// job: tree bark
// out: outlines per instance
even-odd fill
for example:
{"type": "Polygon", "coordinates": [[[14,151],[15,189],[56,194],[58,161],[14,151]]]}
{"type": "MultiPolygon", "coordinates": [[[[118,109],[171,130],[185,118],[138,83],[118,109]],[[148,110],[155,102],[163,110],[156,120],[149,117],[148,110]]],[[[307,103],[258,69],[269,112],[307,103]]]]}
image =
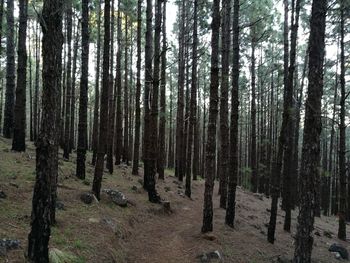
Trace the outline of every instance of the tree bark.
{"type": "Polygon", "coordinates": [[[204,202],[203,217],[202,234],[213,230],[213,206],[212,199],[214,184],[215,164],[216,142],[216,129],[218,110],[218,98],[219,76],[219,41],[220,19],[220,0],[214,0],[212,7],[213,12],[212,15],[212,21],[211,28],[212,32],[211,41],[211,47],[212,51],[211,56],[210,90],[209,115],[206,150],[206,159],[205,182],[204,202]]]}
{"type": "Polygon", "coordinates": [[[309,54],[309,70],[308,77],[309,81],[308,88],[308,95],[305,106],[305,115],[303,141],[301,164],[300,183],[300,209],[298,219],[294,258],[293,262],[298,263],[307,263],[311,262],[311,257],[313,241],[312,232],[313,230],[315,210],[315,193],[318,189],[315,189],[316,178],[318,177],[320,156],[320,135],[322,127],[321,120],[321,102],[323,91],[323,68],[325,45],[325,30],[327,7],[327,0],[314,0],[312,4],[312,11],[310,23],[309,54]]]}
{"type": "Polygon", "coordinates": [[[36,143],[37,147],[36,152],[36,179],[33,193],[31,223],[31,230],[28,237],[28,260],[31,262],[49,262],[48,253],[48,246],[50,235],[50,227],[51,221],[50,210],[52,202],[52,184],[57,175],[58,163],[58,123],[60,112],[58,111],[60,102],[60,85],[62,66],[62,45],[63,41],[62,28],[62,20],[63,0],[45,0],[42,13],[43,49],[43,69],[42,73],[43,81],[42,112],[42,120],[40,134],[36,143]]]}
{"type": "Polygon", "coordinates": [[[12,150],[22,152],[20,151],[25,151],[26,147],[25,141],[26,133],[26,87],[27,55],[26,46],[27,24],[27,15],[28,5],[26,0],[20,0],[19,3],[19,25],[18,48],[18,58],[17,79],[16,98],[14,110],[14,126],[12,146],[12,150]]]}
{"type": "MultiPolygon", "coordinates": [[[[105,148],[107,136],[108,112],[108,103],[101,103],[100,112],[99,135],[98,149],[93,182],[92,190],[95,195],[97,199],[100,199],[100,194],[104,165],[105,148]]],[[[109,59],[110,25],[110,0],[105,1],[104,14],[104,39],[103,62],[103,77],[101,97],[101,102],[105,102],[108,101],[109,77],[109,59]]]]}

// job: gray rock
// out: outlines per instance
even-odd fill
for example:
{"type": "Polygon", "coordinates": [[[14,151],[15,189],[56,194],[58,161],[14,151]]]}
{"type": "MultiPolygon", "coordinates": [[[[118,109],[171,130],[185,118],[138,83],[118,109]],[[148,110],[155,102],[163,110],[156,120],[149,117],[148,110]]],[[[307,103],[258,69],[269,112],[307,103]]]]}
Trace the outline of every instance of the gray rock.
{"type": "Polygon", "coordinates": [[[83,203],[87,204],[91,204],[93,202],[94,198],[92,194],[90,193],[83,193],[80,195],[80,199],[83,203]]]}
{"type": "Polygon", "coordinates": [[[339,252],[334,252],[332,253],[337,260],[341,260],[342,258],[339,252]]]}
{"type": "Polygon", "coordinates": [[[214,262],[223,262],[222,256],[221,256],[220,252],[216,250],[217,251],[207,252],[209,253],[204,253],[198,256],[197,257],[201,263],[214,262]]]}
{"type": "Polygon", "coordinates": [[[331,245],[329,249],[330,252],[338,252],[340,255],[342,259],[346,259],[347,260],[349,259],[349,255],[347,249],[342,246],[342,245],[334,243],[334,244],[331,245]]]}
{"type": "Polygon", "coordinates": [[[14,250],[20,248],[20,241],[18,240],[5,239],[1,239],[0,242],[0,255],[4,254],[5,257],[8,250],[14,250]]]}
{"type": "Polygon", "coordinates": [[[7,196],[5,192],[1,190],[0,193],[0,198],[3,199],[7,198],[7,196]]]}
{"type": "Polygon", "coordinates": [[[114,203],[122,207],[126,207],[128,202],[128,201],[124,194],[119,191],[111,189],[104,189],[103,192],[105,192],[111,198],[114,203]]]}
{"type": "Polygon", "coordinates": [[[61,201],[56,201],[56,206],[55,206],[57,210],[65,210],[65,206],[63,202],[61,201]]]}

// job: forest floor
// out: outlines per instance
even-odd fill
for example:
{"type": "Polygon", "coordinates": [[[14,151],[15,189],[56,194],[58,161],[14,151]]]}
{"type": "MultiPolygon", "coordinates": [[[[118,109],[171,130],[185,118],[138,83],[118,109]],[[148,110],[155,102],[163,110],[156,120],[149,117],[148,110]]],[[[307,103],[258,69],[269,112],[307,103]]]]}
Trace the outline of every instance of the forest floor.
{"type": "MultiPolygon", "coordinates": [[[[200,262],[199,255],[219,250],[224,262],[250,263],[257,262],[278,262],[279,257],[291,258],[293,253],[293,237],[296,227],[296,212],[293,213],[292,226],[292,233],[283,232],[283,212],[279,211],[277,222],[276,242],[273,246],[266,241],[267,225],[269,215],[270,199],[260,195],[256,195],[238,188],[235,228],[231,229],[224,224],[225,211],[219,208],[219,197],[215,187],[214,200],[214,231],[209,235],[201,235],[204,180],[193,181],[192,199],[183,196],[184,186],[178,183],[171,171],[167,171],[165,181],[157,181],[157,189],[163,199],[170,201],[172,213],[165,212],[162,205],[149,203],[140,183],[141,176],[132,176],[130,167],[122,166],[117,167],[112,175],[105,172],[101,188],[116,189],[124,193],[129,200],[128,207],[120,207],[114,204],[105,193],[101,195],[101,201],[86,205],[80,199],[80,194],[90,190],[93,174],[93,168],[89,163],[91,159],[89,154],[88,159],[86,180],[82,181],[75,178],[75,154],[70,161],[59,160],[59,178],[58,197],[60,202],[64,204],[64,210],[57,210],[57,225],[52,228],[50,247],[76,256],[69,263],[149,262],[156,263],[181,262],[200,262]]],[[[0,262],[23,262],[27,244],[27,236],[29,232],[32,193],[35,177],[35,153],[33,144],[29,144],[27,153],[15,153],[11,151],[10,141],[0,137],[0,189],[6,193],[7,197],[0,200],[0,239],[18,239],[22,243],[19,249],[8,251],[7,255],[0,257],[0,262]]],[[[329,246],[334,243],[340,243],[348,249],[350,244],[336,239],[337,217],[316,218],[313,257],[315,262],[338,262],[328,250],[329,246]],[[325,230],[331,233],[331,238],[324,235],[325,230]]]]}

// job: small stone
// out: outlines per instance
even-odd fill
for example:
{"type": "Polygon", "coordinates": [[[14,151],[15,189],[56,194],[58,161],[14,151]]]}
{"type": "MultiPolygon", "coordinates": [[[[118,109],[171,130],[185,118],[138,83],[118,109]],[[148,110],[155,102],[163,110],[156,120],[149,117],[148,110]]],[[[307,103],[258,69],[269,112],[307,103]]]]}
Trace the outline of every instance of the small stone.
{"type": "Polygon", "coordinates": [[[94,198],[92,194],[90,193],[83,193],[80,195],[80,199],[83,203],[87,204],[91,204],[92,203],[94,198]]]}
{"type": "Polygon", "coordinates": [[[334,244],[331,245],[329,249],[330,252],[338,252],[340,255],[342,259],[346,259],[347,260],[349,259],[349,255],[347,249],[342,246],[342,245],[334,243],[334,244]]]}
{"type": "Polygon", "coordinates": [[[111,198],[114,203],[122,207],[126,207],[128,202],[127,198],[125,196],[122,192],[116,190],[110,189],[104,189],[103,192],[105,192],[111,198]]]}
{"type": "Polygon", "coordinates": [[[334,252],[332,253],[337,260],[341,260],[342,258],[339,252],[334,252]]]}
{"type": "Polygon", "coordinates": [[[7,196],[4,191],[1,190],[0,193],[0,198],[2,199],[6,199],[7,197],[7,196]]]}
{"type": "Polygon", "coordinates": [[[99,223],[99,219],[95,218],[90,218],[89,217],[88,222],[93,223],[99,223]]]}
{"type": "Polygon", "coordinates": [[[332,233],[329,231],[325,230],[323,233],[324,236],[328,238],[332,238],[332,233]]]}
{"type": "Polygon", "coordinates": [[[61,201],[56,201],[56,209],[59,210],[65,210],[65,206],[63,202],[61,201]]]}
{"type": "Polygon", "coordinates": [[[137,190],[138,192],[138,190],[137,186],[133,185],[131,189],[136,192],[137,190]]]}

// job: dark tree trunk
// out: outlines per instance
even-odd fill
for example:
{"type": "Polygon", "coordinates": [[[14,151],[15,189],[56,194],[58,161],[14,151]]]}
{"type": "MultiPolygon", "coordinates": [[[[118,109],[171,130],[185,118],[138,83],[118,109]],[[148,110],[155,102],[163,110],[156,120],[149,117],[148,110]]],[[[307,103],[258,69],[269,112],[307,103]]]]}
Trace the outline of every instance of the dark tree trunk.
{"type": "Polygon", "coordinates": [[[193,29],[193,33],[192,56],[192,71],[191,82],[190,101],[189,105],[190,111],[188,130],[187,152],[186,161],[187,161],[186,166],[186,185],[185,192],[186,196],[191,197],[191,182],[192,178],[191,169],[192,155],[194,135],[194,128],[196,124],[196,115],[197,107],[196,109],[197,91],[197,55],[198,35],[197,31],[198,31],[197,25],[198,15],[198,1],[194,0],[193,29]]]}
{"type": "Polygon", "coordinates": [[[256,146],[257,148],[256,137],[257,137],[256,132],[256,76],[256,72],[255,74],[256,68],[255,69],[256,60],[255,56],[256,42],[255,29],[252,29],[251,51],[251,133],[250,156],[250,165],[252,173],[251,178],[251,188],[254,193],[258,191],[258,183],[259,185],[257,166],[257,153],[256,146]]]}
{"type": "Polygon", "coordinates": [[[183,181],[184,172],[183,161],[183,152],[184,144],[183,146],[184,128],[184,92],[185,70],[185,58],[184,54],[185,48],[185,39],[184,41],[185,33],[185,1],[183,0],[181,10],[181,23],[179,37],[179,52],[178,57],[179,63],[178,68],[179,66],[178,79],[178,91],[177,106],[176,129],[176,143],[175,148],[176,146],[175,153],[176,156],[175,161],[175,176],[178,177],[179,181],[183,181]]]}
{"type": "Polygon", "coordinates": [[[169,115],[169,125],[168,144],[168,154],[167,167],[171,169],[174,168],[174,150],[173,145],[174,147],[173,132],[173,83],[171,75],[170,74],[170,79],[169,83],[170,88],[170,92],[169,115]]]}
{"type": "Polygon", "coordinates": [[[219,175],[221,188],[220,186],[220,207],[226,209],[227,201],[227,183],[229,171],[229,143],[230,139],[229,134],[228,107],[228,96],[229,82],[230,50],[231,40],[230,42],[231,12],[231,0],[222,0],[222,54],[221,59],[222,67],[221,82],[220,105],[220,150],[220,173],[219,175]]]}
{"type": "Polygon", "coordinates": [[[128,146],[129,148],[128,142],[129,136],[128,132],[129,126],[129,118],[128,114],[129,110],[129,99],[128,72],[128,50],[129,46],[128,39],[128,18],[129,17],[125,16],[125,56],[124,63],[125,67],[124,72],[124,130],[124,135],[123,140],[124,138],[123,147],[123,162],[127,165],[129,165],[129,153],[128,146]]]}
{"type": "MultiPolygon", "coordinates": [[[[30,136],[30,141],[34,141],[33,124],[33,94],[32,75],[32,60],[31,45],[31,41],[30,34],[29,32],[28,44],[28,48],[29,66],[29,100],[30,114],[29,112],[30,120],[29,126],[30,132],[29,131],[30,136]]],[[[0,24],[2,20],[0,17],[0,24]]],[[[1,117],[0,119],[0,124],[1,122],[1,117]]],[[[1,106],[0,111],[2,108],[1,106]]],[[[29,29],[30,31],[30,26],[29,29]]],[[[1,28],[0,31],[1,33],[1,28]]],[[[1,133],[1,128],[0,131],[1,133]]],[[[0,8],[1,10],[1,6],[0,8]]]]}
{"type": "Polygon", "coordinates": [[[71,150],[70,141],[70,125],[75,125],[70,123],[71,118],[70,117],[71,111],[72,95],[71,97],[72,89],[72,49],[71,45],[72,39],[72,24],[73,20],[72,17],[73,13],[72,6],[72,0],[68,0],[67,3],[66,17],[67,25],[67,44],[68,48],[67,53],[67,57],[66,80],[66,93],[65,106],[64,125],[64,137],[63,158],[69,160],[70,148],[71,150]]]}
{"type": "Polygon", "coordinates": [[[214,184],[215,164],[216,142],[216,129],[218,110],[218,99],[219,77],[219,41],[220,19],[220,0],[214,0],[212,8],[212,20],[211,29],[212,33],[211,40],[211,47],[212,51],[211,56],[210,90],[209,114],[208,131],[207,135],[206,154],[205,184],[204,201],[203,218],[202,233],[208,232],[213,230],[213,206],[212,199],[214,184]]]}
{"type": "Polygon", "coordinates": [[[6,46],[6,87],[5,100],[4,119],[3,134],[5,138],[11,138],[13,134],[14,117],[15,87],[15,61],[14,26],[14,0],[7,0],[7,12],[6,10],[7,18],[7,30],[6,37],[7,35],[6,46]]]}
{"type": "MultiPolygon", "coordinates": [[[[123,130],[122,123],[123,119],[122,112],[122,88],[121,65],[121,54],[122,50],[121,41],[122,34],[121,23],[121,13],[120,8],[118,8],[117,29],[117,42],[118,48],[116,56],[116,83],[117,87],[116,118],[116,127],[114,145],[115,143],[115,164],[118,165],[120,164],[123,150],[123,130]]],[[[117,6],[120,7],[119,1],[117,6]]]]}
{"type": "Polygon", "coordinates": [[[99,0],[97,14],[98,12],[97,29],[97,37],[96,58],[96,64],[95,93],[94,114],[93,130],[92,145],[93,154],[92,161],[92,165],[95,165],[96,161],[96,157],[98,145],[98,138],[99,116],[100,95],[99,97],[100,91],[100,70],[101,38],[101,0],[99,0]]]}
{"type": "Polygon", "coordinates": [[[147,19],[146,26],[146,36],[145,59],[145,101],[144,106],[145,110],[144,119],[144,186],[148,192],[149,201],[156,203],[160,201],[160,197],[157,193],[155,186],[155,182],[157,154],[157,129],[158,107],[159,70],[159,64],[160,60],[159,55],[161,24],[161,4],[162,0],[157,0],[155,9],[156,13],[154,45],[154,53],[153,50],[153,44],[152,21],[153,17],[152,8],[152,0],[147,0],[147,4],[146,15],[147,19]],[[152,60],[154,57],[154,72],[152,76],[152,60]]]}
{"type": "Polygon", "coordinates": [[[51,218],[50,211],[52,200],[52,185],[57,175],[58,163],[58,121],[60,114],[58,105],[60,104],[60,85],[62,65],[62,45],[63,41],[62,28],[62,20],[63,0],[45,0],[41,16],[43,24],[42,28],[43,34],[43,69],[42,73],[43,81],[42,112],[42,119],[40,135],[36,143],[37,147],[36,152],[36,180],[33,193],[31,223],[31,230],[28,237],[28,260],[31,262],[49,262],[48,253],[48,246],[50,235],[50,230],[51,218]]]}
{"type": "Polygon", "coordinates": [[[308,96],[305,105],[305,115],[300,177],[300,209],[298,219],[298,224],[296,238],[294,258],[293,262],[298,263],[307,263],[311,262],[311,256],[313,241],[312,232],[314,228],[315,202],[315,193],[318,189],[315,189],[316,178],[318,178],[320,157],[320,134],[322,129],[321,118],[321,102],[323,91],[323,67],[325,44],[325,30],[327,7],[327,0],[314,0],[312,4],[312,11],[310,25],[309,51],[308,96]]]}
{"type": "Polygon", "coordinates": [[[26,147],[25,143],[26,131],[26,85],[27,55],[26,46],[27,24],[27,15],[28,5],[26,0],[20,0],[19,3],[19,25],[18,48],[18,59],[17,78],[16,99],[14,111],[14,125],[12,146],[12,150],[17,151],[25,151],[26,147]]]}
{"type": "MultiPolygon", "coordinates": [[[[104,167],[105,148],[107,136],[108,114],[108,103],[101,103],[100,112],[99,135],[98,148],[92,190],[98,200],[100,196],[101,185],[104,167]]],[[[110,25],[110,0],[105,1],[104,20],[104,38],[103,61],[103,71],[101,99],[101,102],[106,102],[108,101],[109,77],[109,59],[110,25]]]]}
{"type": "Polygon", "coordinates": [[[166,0],[163,2],[162,35],[162,42],[161,65],[161,70],[160,101],[160,105],[159,128],[159,150],[157,166],[158,168],[159,179],[164,179],[164,172],[166,160],[166,144],[165,140],[166,120],[166,68],[167,64],[166,53],[167,49],[166,26],[166,0]]]}
{"type": "Polygon", "coordinates": [[[76,176],[80,179],[85,179],[85,165],[87,146],[87,121],[88,87],[88,78],[89,44],[89,13],[88,0],[82,0],[82,21],[81,25],[82,33],[82,42],[81,65],[80,93],[79,113],[78,136],[77,153],[77,157],[76,176]]]}
{"type": "Polygon", "coordinates": [[[80,33],[79,35],[80,29],[80,20],[78,20],[76,32],[77,32],[75,41],[74,45],[73,58],[72,81],[71,100],[71,108],[70,113],[71,111],[70,118],[71,118],[70,123],[70,130],[69,134],[70,138],[70,151],[72,151],[72,149],[75,149],[75,121],[75,105],[76,101],[75,97],[76,77],[77,63],[78,47],[79,39],[80,33]]]}
{"type": "Polygon", "coordinates": [[[236,191],[238,172],[238,139],[239,97],[239,30],[239,9],[240,5],[239,0],[234,0],[233,27],[233,43],[232,41],[233,49],[232,78],[232,88],[231,99],[232,103],[231,114],[230,139],[230,146],[229,151],[230,159],[228,183],[228,197],[227,208],[226,212],[225,223],[231,227],[235,226],[234,225],[235,211],[236,195],[236,191]]]}
{"type": "Polygon", "coordinates": [[[135,106],[135,138],[134,145],[133,162],[132,175],[138,175],[139,158],[140,148],[140,138],[141,116],[140,102],[141,94],[141,34],[142,12],[142,0],[138,0],[137,15],[137,52],[137,78],[136,83],[135,106]]]}
{"type": "MultiPolygon", "coordinates": [[[[285,211],[284,231],[290,232],[291,224],[291,213],[293,201],[292,200],[293,197],[292,192],[293,187],[292,186],[296,183],[297,179],[296,177],[292,178],[292,169],[293,163],[291,160],[293,159],[294,143],[294,135],[295,119],[293,97],[294,77],[296,57],[297,38],[299,22],[300,4],[300,0],[296,0],[295,11],[295,20],[292,25],[291,36],[290,63],[288,71],[287,87],[286,96],[290,96],[287,98],[289,106],[288,113],[290,115],[288,125],[286,137],[286,144],[283,163],[283,172],[284,176],[283,185],[283,201],[282,205],[285,211]]],[[[294,5],[292,8],[294,9],[294,5]]]]}
{"type": "Polygon", "coordinates": [[[339,139],[339,208],[338,215],[339,219],[338,238],[342,240],[346,240],[346,199],[347,194],[346,189],[346,129],[345,118],[346,106],[345,73],[344,35],[345,5],[344,0],[341,0],[340,3],[340,70],[341,68],[340,77],[340,110],[339,139]]]}

